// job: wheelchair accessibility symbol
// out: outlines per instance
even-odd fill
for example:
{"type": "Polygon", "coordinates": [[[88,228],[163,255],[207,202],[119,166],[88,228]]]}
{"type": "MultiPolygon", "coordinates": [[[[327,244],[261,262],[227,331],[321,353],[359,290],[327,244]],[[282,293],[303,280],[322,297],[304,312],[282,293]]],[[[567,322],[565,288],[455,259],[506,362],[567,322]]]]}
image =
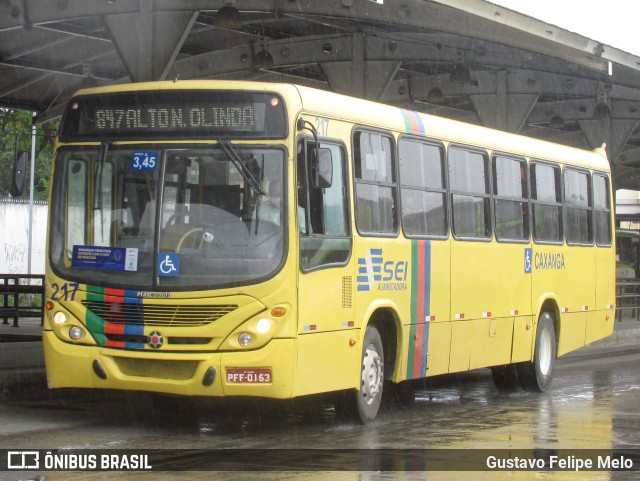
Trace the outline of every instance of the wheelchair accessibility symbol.
{"type": "Polygon", "coordinates": [[[528,274],[532,273],[532,248],[525,248],[524,251],[524,274],[528,274]]]}
{"type": "Polygon", "coordinates": [[[158,276],[179,276],[179,255],[176,253],[160,253],[158,259],[158,276]]]}

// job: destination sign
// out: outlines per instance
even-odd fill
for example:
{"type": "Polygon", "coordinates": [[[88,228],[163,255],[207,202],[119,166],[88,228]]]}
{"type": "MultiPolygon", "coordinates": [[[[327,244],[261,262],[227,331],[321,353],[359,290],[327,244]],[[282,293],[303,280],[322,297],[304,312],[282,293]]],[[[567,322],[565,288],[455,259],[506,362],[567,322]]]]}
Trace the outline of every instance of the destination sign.
{"type": "Polygon", "coordinates": [[[171,90],[165,91],[122,92],[76,97],[70,101],[61,126],[60,135],[62,141],[87,140],[150,138],[156,139],[238,137],[261,138],[282,138],[287,134],[285,106],[279,95],[259,92],[171,90]]]}
{"type": "Polygon", "coordinates": [[[256,130],[256,113],[253,105],[245,105],[243,106],[215,107],[165,108],[149,108],[145,107],[123,108],[99,108],[95,110],[94,122],[96,130],[104,130],[158,129],[195,128],[209,127],[227,129],[241,129],[256,130]]]}

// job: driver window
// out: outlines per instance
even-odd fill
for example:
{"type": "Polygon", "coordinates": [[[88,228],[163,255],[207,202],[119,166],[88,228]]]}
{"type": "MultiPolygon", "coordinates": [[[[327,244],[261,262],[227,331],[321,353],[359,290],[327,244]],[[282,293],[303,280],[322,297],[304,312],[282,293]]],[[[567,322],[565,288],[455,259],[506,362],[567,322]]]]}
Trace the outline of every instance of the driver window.
{"type": "Polygon", "coordinates": [[[331,149],[333,168],[333,175],[332,186],[325,188],[317,188],[312,185],[310,171],[310,160],[316,144],[303,139],[298,146],[297,169],[297,181],[298,223],[300,235],[300,244],[301,266],[302,270],[310,270],[322,266],[333,264],[343,265],[349,258],[351,247],[349,228],[347,204],[347,192],[344,149],[338,144],[321,143],[319,147],[331,149]]]}

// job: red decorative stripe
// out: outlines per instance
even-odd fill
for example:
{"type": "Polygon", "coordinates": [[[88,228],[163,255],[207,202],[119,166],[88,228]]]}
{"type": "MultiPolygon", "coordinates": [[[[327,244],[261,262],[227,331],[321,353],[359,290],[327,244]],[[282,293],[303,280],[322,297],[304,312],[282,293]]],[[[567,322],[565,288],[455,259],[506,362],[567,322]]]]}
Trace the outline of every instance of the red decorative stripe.
{"type": "Polygon", "coordinates": [[[104,302],[120,303],[124,303],[124,290],[120,289],[105,288],[104,295],[104,302]]]}
{"type": "MultiPolygon", "coordinates": [[[[424,294],[425,276],[425,262],[424,241],[418,241],[417,262],[418,260],[417,283],[417,297],[416,301],[417,315],[415,321],[417,321],[415,336],[416,340],[415,345],[413,371],[413,377],[417,378],[421,377],[421,362],[423,354],[423,348],[424,326],[423,322],[425,311],[425,298],[424,294]]],[[[415,122],[412,119],[412,124],[415,122]]],[[[413,119],[415,117],[409,116],[413,119]]]]}
{"type": "Polygon", "coordinates": [[[123,324],[114,324],[116,323],[105,322],[104,329],[104,333],[107,334],[118,334],[120,335],[125,333],[125,325],[123,324]]]}

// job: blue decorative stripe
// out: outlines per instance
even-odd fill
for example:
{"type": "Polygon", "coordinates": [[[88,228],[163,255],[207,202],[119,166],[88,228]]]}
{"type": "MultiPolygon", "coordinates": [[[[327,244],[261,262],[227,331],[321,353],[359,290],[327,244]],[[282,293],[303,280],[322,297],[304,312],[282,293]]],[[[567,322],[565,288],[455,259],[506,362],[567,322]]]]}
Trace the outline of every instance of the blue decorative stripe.
{"type": "Polygon", "coordinates": [[[124,327],[124,334],[131,335],[144,335],[144,325],[132,325],[126,324],[124,327]]]}

